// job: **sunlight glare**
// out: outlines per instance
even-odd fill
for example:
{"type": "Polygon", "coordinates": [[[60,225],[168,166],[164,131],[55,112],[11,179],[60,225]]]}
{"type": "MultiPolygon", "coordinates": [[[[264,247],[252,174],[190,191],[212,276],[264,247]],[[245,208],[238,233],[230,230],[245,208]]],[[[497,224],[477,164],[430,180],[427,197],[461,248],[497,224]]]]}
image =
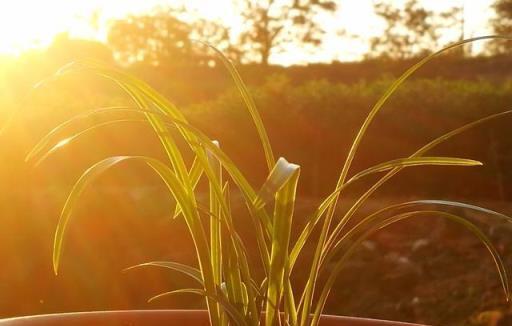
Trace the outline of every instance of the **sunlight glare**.
{"type": "MultiPolygon", "coordinates": [[[[66,0],[17,0],[0,3],[0,54],[17,55],[27,50],[45,47],[49,45],[58,33],[67,33],[71,36],[76,37],[97,39],[101,41],[106,41],[106,29],[109,20],[122,17],[128,14],[134,14],[147,11],[158,5],[175,5],[180,1],[172,1],[150,0],[146,1],[124,0],[111,0],[107,1],[93,0],[84,1],[66,0]],[[91,18],[96,10],[99,17],[98,27],[91,23],[91,18]]],[[[187,1],[187,6],[208,18],[220,19],[225,12],[224,8],[229,7],[230,0],[221,0],[222,5],[205,2],[201,0],[187,1]]]]}

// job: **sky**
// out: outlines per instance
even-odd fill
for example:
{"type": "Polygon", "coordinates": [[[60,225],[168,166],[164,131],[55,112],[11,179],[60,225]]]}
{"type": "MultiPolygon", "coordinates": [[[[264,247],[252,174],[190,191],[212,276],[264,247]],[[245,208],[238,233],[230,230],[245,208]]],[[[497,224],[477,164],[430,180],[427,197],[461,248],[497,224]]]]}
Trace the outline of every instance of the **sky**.
{"type": "MultiPolygon", "coordinates": [[[[130,14],[135,14],[150,10],[158,5],[174,5],[178,0],[0,0],[0,54],[17,55],[28,49],[47,46],[58,33],[68,32],[71,37],[95,39],[105,41],[109,21],[130,14]]],[[[289,64],[309,62],[329,62],[334,60],[349,61],[360,59],[368,46],[365,38],[377,35],[384,25],[372,12],[372,0],[339,0],[339,9],[334,15],[326,16],[323,20],[327,31],[322,45],[312,53],[305,52],[298,48],[291,48],[285,53],[272,56],[270,62],[278,64],[289,64]],[[339,36],[344,29],[348,35],[356,35],[360,38],[351,38],[339,36]]],[[[427,9],[440,10],[465,4],[465,36],[469,37],[489,34],[487,22],[493,13],[491,8],[492,0],[423,0],[423,4],[427,9]]],[[[242,23],[232,7],[232,0],[187,0],[187,6],[206,18],[220,19],[235,29],[242,23]]],[[[389,0],[391,2],[400,3],[404,0],[389,0]]],[[[478,44],[474,49],[478,52],[478,44]]],[[[447,39],[453,36],[445,35],[447,39]]]]}

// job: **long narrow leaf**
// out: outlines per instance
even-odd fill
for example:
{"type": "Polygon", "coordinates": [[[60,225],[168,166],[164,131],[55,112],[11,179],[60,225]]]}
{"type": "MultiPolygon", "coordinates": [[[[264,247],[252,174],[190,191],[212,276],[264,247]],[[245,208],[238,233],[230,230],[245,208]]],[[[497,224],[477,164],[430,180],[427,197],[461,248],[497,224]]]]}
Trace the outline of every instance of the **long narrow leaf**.
{"type": "Polygon", "coordinates": [[[372,108],[359,130],[353,142],[342,170],[338,184],[342,184],[344,183],[360,143],[372,121],[376,115],[387,101],[394,93],[409,77],[426,64],[436,57],[448,51],[465,45],[466,44],[482,40],[497,39],[512,40],[512,37],[492,35],[493,36],[484,36],[467,39],[456,42],[427,56],[408,69],[396,80],[393,83],[379,99],[372,108]]]}
{"type": "MultiPolygon", "coordinates": [[[[300,170],[299,166],[293,165],[288,168],[293,172],[291,178],[276,195],[276,200],[274,214],[270,268],[268,279],[267,300],[273,305],[267,305],[265,315],[266,325],[278,325],[279,313],[278,308],[283,295],[283,289],[285,282],[288,282],[286,271],[289,264],[289,246],[293,214],[296,195],[296,191],[300,170]]],[[[295,308],[285,304],[285,307],[293,309],[290,313],[296,316],[295,308]]]]}
{"type": "Polygon", "coordinates": [[[459,216],[441,211],[414,211],[404,213],[385,219],[378,223],[372,223],[370,227],[364,230],[360,233],[351,241],[347,248],[344,248],[342,257],[338,259],[331,272],[323,288],[316,306],[312,321],[310,326],[317,326],[319,321],[320,314],[323,308],[337,276],[343,267],[345,262],[354,252],[360,244],[363,241],[369,236],[379,230],[387,226],[407,218],[424,215],[430,215],[434,214],[438,216],[446,218],[460,224],[474,234],[485,246],[491,255],[496,265],[499,275],[507,300],[510,294],[507,274],[507,270],[497,250],[488,238],[480,229],[470,222],[459,216]]]}
{"type": "MultiPolygon", "coordinates": [[[[163,169],[167,169],[167,166],[155,159],[141,156],[117,156],[105,159],[97,163],[85,171],[75,184],[63,207],[55,234],[54,240],[53,263],[54,270],[57,275],[62,251],[62,245],[66,229],[69,221],[77,204],[78,200],[88,185],[96,179],[100,175],[113,166],[128,160],[142,161],[148,163],[152,163],[154,168],[163,169]]],[[[182,196],[180,189],[176,189],[176,196],[182,196]]],[[[183,199],[178,202],[182,203],[186,201],[183,199]]],[[[183,209],[189,209],[189,207],[183,209]]]]}
{"type": "Polygon", "coordinates": [[[72,127],[74,124],[87,119],[91,117],[102,113],[121,112],[138,112],[138,109],[121,106],[113,106],[111,107],[103,107],[78,114],[58,125],[40,139],[37,143],[26,156],[25,161],[29,161],[40,152],[41,152],[50,144],[52,139],[69,127],[72,127]]]}
{"type": "Polygon", "coordinates": [[[143,263],[126,268],[124,271],[126,271],[143,267],[160,267],[169,269],[177,271],[187,275],[197,281],[201,284],[203,284],[203,280],[202,278],[201,271],[196,268],[190,266],[175,262],[167,261],[153,261],[151,262],[143,263]]]}
{"type": "Polygon", "coordinates": [[[212,49],[218,56],[231,75],[233,80],[243,99],[255,125],[262,144],[268,168],[271,171],[275,163],[274,155],[272,149],[265,127],[252,97],[249,92],[238,71],[233,64],[221,51],[207,43],[203,43],[212,49]]]}
{"type": "MultiPolygon", "coordinates": [[[[363,204],[371,195],[392,177],[402,170],[403,167],[396,167],[371,186],[364,194],[360,196],[343,217],[332,233],[324,249],[325,253],[329,251],[330,247],[334,244],[334,240],[340,235],[342,228],[346,223],[363,204]]],[[[418,157],[442,143],[472,128],[479,126],[484,123],[512,114],[512,110],[508,110],[479,119],[464,125],[445,134],[435,139],[422,147],[410,156],[409,158],[418,157]]]]}
{"type": "Polygon", "coordinates": [[[380,172],[384,172],[396,168],[400,168],[418,166],[479,166],[483,164],[481,162],[469,159],[465,159],[448,157],[414,157],[410,158],[397,159],[387,162],[382,163],[362,171],[352,177],[347,183],[355,181],[367,175],[380,172]]]}
{"type": "MultiPolygon", "coordinates": [[[[343,242],[355,232],[367,225],[371,225],[373,221],[389,214],[397,214],[401,211],[405,210],[409,210],[413,208],[424,208],[426,206],[440,206],[459,209],[470,210],[479,214],[499,219],[512,224],[512,217],[494,211],[489,209],[465,203],[445,200],[427,199],[429,200],[418,200],[400,203],[388,206],[380,209],[366,217],[355,226],[344,234],[337,242],[334,248],[339,248],[340,244],[343,242]]],[[[328,259],[336,254],[336,250],[330,249],[325,255],[324,263],[330,260],[328,259]]]]}

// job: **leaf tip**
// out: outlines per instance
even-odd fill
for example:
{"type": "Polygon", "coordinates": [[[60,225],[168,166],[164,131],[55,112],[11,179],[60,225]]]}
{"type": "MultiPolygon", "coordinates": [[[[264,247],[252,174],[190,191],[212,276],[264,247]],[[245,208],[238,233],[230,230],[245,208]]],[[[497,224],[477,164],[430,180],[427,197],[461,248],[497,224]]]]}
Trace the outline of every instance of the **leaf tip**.
{"type": "Polygon", "coordinates": [[[35,83],[32,87],[32,89],[37,90],[35,89],[39,89],[46,85],[48,83],[49,79],[42,79],[44,80],[40,80],[40,81],[35,83]]]}
{"type": "Polygon", "coordinates": [[[299,169],[300,169],[300,165],[292,163],[291,163],[283,157],[280,157],[277,162],[276,165],[277,168],[283,169],[291,171],[295,171],[299,169]]]}
{"type": "Polygon", "coordinates": [[[122,270],[123,273],[127,272],[134,269],[146,266],[148,265],[145,263],[142,264],[139,264],[127,267],[122,270]]]}
{"type": "Polygon", "coordinates": [[[55,257],[54,256],[53,263],[53,271],[55,276],[58,276],[59,272],[59,259],[55,257]]]}
{"type": "Polygon", "coordinates": [[[160,296],[161,295],[157,295],[155,296],[154,296],[148,299],[147,302],[147,303],[151,303],[158,299],[160,296]]]}

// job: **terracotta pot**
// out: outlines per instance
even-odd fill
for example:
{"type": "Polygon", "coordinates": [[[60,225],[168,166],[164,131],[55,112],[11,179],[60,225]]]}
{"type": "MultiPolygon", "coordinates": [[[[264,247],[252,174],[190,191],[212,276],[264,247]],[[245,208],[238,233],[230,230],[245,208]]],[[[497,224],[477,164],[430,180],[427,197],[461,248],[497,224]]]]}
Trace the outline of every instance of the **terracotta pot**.
{"type": "MultiPolygon", "coordinates": [[[[161,326],[170,325],[203,326],[209,326],[207,311],[201,310],[127,310],[125,311],[107,311],[87,312],[67,313],[19,317],[0,320],[0,326],[41,326],[45,325],[60,326],[69,326],[67,325],[80,326],[90,325],[99,326],[147,326],[156,325],[161,326]]],[[[325,326],[420,326],[420,325],[397,322],[368,319],[363,318],[345,317],[323,315],[319,325],[325,326]]]]}

